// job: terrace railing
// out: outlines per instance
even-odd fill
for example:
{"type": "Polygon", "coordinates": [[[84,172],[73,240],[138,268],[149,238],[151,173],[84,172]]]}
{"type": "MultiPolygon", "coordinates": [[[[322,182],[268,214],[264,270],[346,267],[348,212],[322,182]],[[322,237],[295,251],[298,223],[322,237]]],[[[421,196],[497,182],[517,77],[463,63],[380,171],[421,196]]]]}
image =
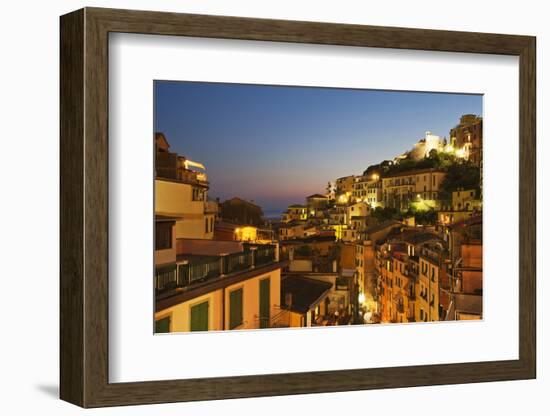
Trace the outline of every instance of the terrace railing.
{"type": "Polygon", "coordinates": [[[177,286],[187,286],[196,282],[205,280],[212,277],[216,277],[220,275],[220,261],[217,257],[215,260],[202,262],[195,264],[180,264],[178,267],[177,286]]]}
{"type": "Polygon", "coordinates": [[[264,246],[258,246],[255,253],[255,266],[259,266],[263,265],[268,264],[274,261],[275,257],[275,246],[269,245],[264,246]]]}
{"type": "Polygon", "coordinates": [[[264,245],[254,246],[246,245],[244,251],[218,256],[214,256],[206,258],[192,259],[186,262],[170,268],[159,268],[155,273],[155,288],[159,291],[185,287],[198,283],[204,282],[210,279],[222,277],[264,266],[277,261],[276,245],[264,245]]]}
{"type": "Polygon", "coordinates": [[[242,251],[244,252],[234,253],[230,254],[225,257],[226,262],[225,266],[225,274],[229,274],[248,269],[252,266],[252,251],[242,251]]]}

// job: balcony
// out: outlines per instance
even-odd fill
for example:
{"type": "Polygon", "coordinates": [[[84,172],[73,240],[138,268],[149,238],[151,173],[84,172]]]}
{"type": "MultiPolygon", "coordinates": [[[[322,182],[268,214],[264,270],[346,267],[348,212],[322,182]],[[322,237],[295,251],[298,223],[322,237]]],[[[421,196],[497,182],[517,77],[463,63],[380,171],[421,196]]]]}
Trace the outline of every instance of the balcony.
{"type": "Polygon", "coordinates": [[[214,201],[206,201],[204,205],[204,213],[207,214],[216,214],[218,211],[218,203],[214,201]]]}
{"type": "Polygon", "coordinates": [[[171,270],[161,269],[156,270],[155,275],[155,287],[158,292],[162,292],[179,288],[183,288],[247,271],[273,263],[277,261],[276,245],[260,245],[254,246],[246,245],[243,251],[224,255],[214,256],[196,256],[190,255],[183,263],[179,264],[171,270]]]}

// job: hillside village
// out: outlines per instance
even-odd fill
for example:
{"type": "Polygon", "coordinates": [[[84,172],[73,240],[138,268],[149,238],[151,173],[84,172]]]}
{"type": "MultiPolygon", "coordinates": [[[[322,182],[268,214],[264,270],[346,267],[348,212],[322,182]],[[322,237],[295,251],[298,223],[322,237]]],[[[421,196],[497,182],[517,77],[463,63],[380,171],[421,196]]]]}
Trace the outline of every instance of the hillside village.
{"type": "Polygon", "coordinates": [[[448,139],[428,133],[403,154],[340,178],[328,178],[326,187],[289,206],[278,220],[265,220],[261,206],[238,197],[221,202],[208,198],[209,179],[204,165],[170,151],[169,141],[161,132],[155,135],[156,157],[155,200],[155,332],[167,332],[419,322],[482,319],[482,117],[466,113],[450,131],[448,139]]]}

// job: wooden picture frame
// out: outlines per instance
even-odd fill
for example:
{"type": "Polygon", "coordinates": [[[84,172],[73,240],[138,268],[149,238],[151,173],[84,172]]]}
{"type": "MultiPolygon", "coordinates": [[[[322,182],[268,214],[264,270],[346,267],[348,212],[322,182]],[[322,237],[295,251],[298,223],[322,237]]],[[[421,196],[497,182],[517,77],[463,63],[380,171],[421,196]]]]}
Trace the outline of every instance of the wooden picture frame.
{"type": "Polygon", "coordinates": [[[536,378],[536,258],[536,144],[535,140],[536,116],[536,41],[534,37],[523,36],[275,20],[92,8],[85,8],[63,16],[60,21],[61,107],[61,158],[60,335],[60,395],[62,399],[83,407],[93,407],[327,392],[525,379],[536,378]],[[519,208],[519,359],[515,360],[298,373],[127,383],[109,383],[108,372],[108,67],[108,35],[115,32],[355,46],[510,55],[518,56],[520,69],[519,98],[520,141],[519,146],[520,173],[519,190],[522,202],[519,208]]]}

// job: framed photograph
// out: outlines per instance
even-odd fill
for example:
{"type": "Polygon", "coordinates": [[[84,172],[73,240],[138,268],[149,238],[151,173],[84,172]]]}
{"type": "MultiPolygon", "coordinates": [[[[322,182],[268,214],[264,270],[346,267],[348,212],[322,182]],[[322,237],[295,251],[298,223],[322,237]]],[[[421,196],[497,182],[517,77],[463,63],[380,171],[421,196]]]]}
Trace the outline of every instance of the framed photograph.
{"type": "Polygon", "coordinates": [[[536,378],[535,285],[535,180],[535,37],[91,8],[61,16],[61,305],[61,399],[85,407],[94,407],[525,379],[536,378]]]}

